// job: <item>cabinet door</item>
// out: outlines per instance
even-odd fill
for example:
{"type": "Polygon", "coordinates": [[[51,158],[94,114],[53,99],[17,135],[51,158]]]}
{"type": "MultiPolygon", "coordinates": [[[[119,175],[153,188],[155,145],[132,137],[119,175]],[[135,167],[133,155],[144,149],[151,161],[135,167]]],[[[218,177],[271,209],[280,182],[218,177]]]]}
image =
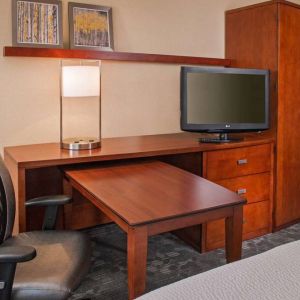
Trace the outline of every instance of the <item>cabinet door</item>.
{"type": "Polygon", "coordinates": [[[225,57],[231,60],[231,67],[266,69],[270,70],[270,87],[271,111],[270,116],[271,130],[275,132],[276,130],[277,117],[276,113],[277,91],[276,92],[278,69],[278,5],[277,1],[268,1],[253,6],[249,6],[231,10],[226,12],[225,31],[225,57]]]}
{"type": "Polygon", "coordinates": [[[300,140],[299,136],[300,120],[300,45],[300,8],[287,5],[280,5],[279,40],[279,61],[278,84],[278,114],[277,137],[277,172],[276,185],[277,183],[276,197],[275,226],[281,226],[300,219],[300,140]]]}

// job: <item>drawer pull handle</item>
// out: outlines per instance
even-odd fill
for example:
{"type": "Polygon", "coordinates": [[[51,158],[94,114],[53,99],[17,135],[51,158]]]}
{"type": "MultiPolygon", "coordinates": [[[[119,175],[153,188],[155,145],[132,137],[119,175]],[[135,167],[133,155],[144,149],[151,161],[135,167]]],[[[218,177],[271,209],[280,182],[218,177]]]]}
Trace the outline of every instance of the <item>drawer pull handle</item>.
{"type": "Polygon", "coordinates": [[[243,165],[248,163],[248,160],[246,159],[239,159],[237,162],[238,165],[243,165]]]}
{"type": "Polygon", "coordinates": [[[247,193],[247,189],[245,188],[241,188],[243,189],[238,189],[237,192],[238,195],[242,195],[247,193]]]}
{"type": "Polygon", "coordinates": [[[247,220],[245,219],[243,219],[243,224],[246,224],[247,222],[247,220]]]}

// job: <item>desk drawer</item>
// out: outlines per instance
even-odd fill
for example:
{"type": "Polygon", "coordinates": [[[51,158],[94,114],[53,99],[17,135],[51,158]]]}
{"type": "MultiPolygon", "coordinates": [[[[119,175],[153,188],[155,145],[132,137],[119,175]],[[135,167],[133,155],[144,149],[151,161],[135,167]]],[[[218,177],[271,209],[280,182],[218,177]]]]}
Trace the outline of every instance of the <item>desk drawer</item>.
{"type": "Polygon", "coordinates": [[[251,175],[216,181],[216,183],[224,187],[237,193],[242,197],[247,199],[247,204],[261,201],[265,201],[270,199],[270,187],[271,189],[270,180],[271,180],[270,173],[260,173],[262,174],[251,175]]]}
{"type": "Polygon", "coordinates": [[[264,144],[266,145],[261,145],[231,149],[206,152],[206,169],[205,171],[207,179],[215,181],[218,180],[259,173],[269,172],[271,168],[271,144],[264,144]]]}
{"type": "MultiPolygon", "coordinates": [[[[248,233],[257,231],[268,228],[269,224],[270,214],[270,201],[261,201],[263,202],[254,203],[244,206],[244,214],[243,221],[244,219],[243,232],[243,236],[247,235],[248,233]]],[[[206,249],[207,250],[211,250],[218,247],[224,247],[225,241],[225,223],[224,218],[223,220],[219,220],[207,223],[206,249]]]]}

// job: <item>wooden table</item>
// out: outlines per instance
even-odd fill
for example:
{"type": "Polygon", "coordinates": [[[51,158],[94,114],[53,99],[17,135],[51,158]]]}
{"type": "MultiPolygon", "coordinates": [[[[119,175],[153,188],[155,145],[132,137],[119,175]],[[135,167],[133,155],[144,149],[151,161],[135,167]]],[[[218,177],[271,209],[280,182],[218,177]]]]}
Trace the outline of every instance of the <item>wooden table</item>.
{"type": "MultiPolygon", "coordinates": [[[[103,138],[101,148],[91,150],[71,151],[61,149],[59,143],[51,143],[5,147],[4,152],[5,163],[9,170],[14,184],[16,199],[16,212],[14,234],[30,230],[38,230],[42,224],[43,212],[36,209],[25,209],[25,200],[40,196],[62,193],[62,177],[59,168],[76,164],[92,163],[101,164],[105,161],[132,160],[150,157],[166,162],[198,175],[206,177],[206,157],[210,151],[236,149],[272,143],[275,137],[267,132],[259,134],[243,134],[244,140],[236,143],[214,144],[198,143],[199,133],[179,133],[131,137],[103,138]]],[[[88,227],[103,223],[103,219],[91,203],[75,198],[72,207],[72,216],[67,211],[64,215],[65,223],[69,224],[67,228],[76,229],[88,227]],[[77,218],[84,213],[85,218],[77,218]]],[[[262,215],[259,211],[255,210],[255,214],[262,215]]],[[[272,203],[272,194],[269,198],[272,203]]],[[[263,233],[270,232],[266,229],[263,233]]],[[[272,207],[270,204],[270,216],[272,207]]]]}
{"type": "Polygon", "coordinates": [[[108,164],[100,167],[84,168],[65,170],[65,192],[70,192],[69,188],[72,187],[78,191],[124,230],[127,234],[128,276],[129,299],[133,299],[144,293],[145,289],[148,237],[153,235],[199,224],[216,219],[225,218],[226,222],[226,254],[227,262],[231,262],[241,258],[243,206],[247,202],[236,194],[222,187],[183,170],[159,161],[148,161],[144,162],[133,162],[108,164]]]}

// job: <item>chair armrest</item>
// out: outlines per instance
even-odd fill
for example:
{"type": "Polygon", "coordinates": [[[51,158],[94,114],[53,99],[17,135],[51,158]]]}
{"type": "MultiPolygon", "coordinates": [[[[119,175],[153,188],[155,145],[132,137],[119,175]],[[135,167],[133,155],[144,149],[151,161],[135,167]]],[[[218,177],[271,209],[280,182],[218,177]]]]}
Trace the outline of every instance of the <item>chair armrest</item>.
{"type": "Polygon", "coordinates": [[[72,197],[71,197],[67,195],[52,195],[50,196],[46,196],[34,198],[29,200],[25,202],[26,207],[41,206],[55,206],[67,204],[72,202],[72,197]]]}
{"type": "Polygon", "coordinates": [[[8,299],[12,299],[12,289],[17,263],[20,263],[32,260],[36,255],[36,251],[33,247],[29,246],[21,246],[16,245],[12,246],[8,245],[6,246],[4,241],[4,244],[0,245],[0,299],[2,300],[8,299]]]}
{"type": "Polygon", "coordinates": [[[67,204],[72,202],[72,197],[67,195],[49,195],[51,196],[46,196],[34,198],[29,200],[25,202],[25,206],[28,207],[37,207],[46,206],[45,214],[42,229],[45,230],[54,230],[55,228],[58,210],[58,207],[62,205],[67,204]]]}
{"type": "Polygon", "coordinates": [[[35,248],[28,246],[1,246],[0,249],[0,263],[19,263],[29,261],[36,257],[36,252],[35,248]]]}

